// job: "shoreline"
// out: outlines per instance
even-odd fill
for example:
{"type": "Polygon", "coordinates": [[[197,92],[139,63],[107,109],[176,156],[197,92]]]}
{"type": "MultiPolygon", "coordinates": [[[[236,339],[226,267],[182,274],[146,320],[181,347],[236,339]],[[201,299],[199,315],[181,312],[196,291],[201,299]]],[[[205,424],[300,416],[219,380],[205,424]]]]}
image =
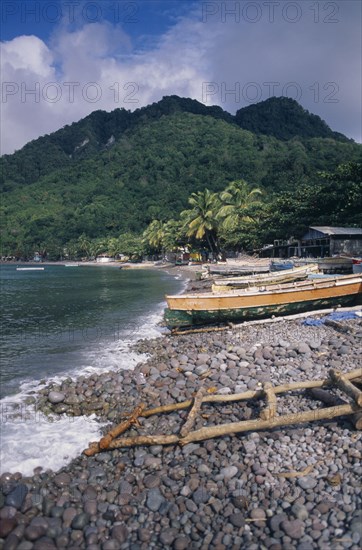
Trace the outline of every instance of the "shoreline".
{"type": "MultiPolygon", "coordinates": [[[[24,549],[61,548],[86,548],[90,550],[169,548],[208,548],[218,550],[233,548],[282,550],[286,549],[309,550],[320,548],[333,542],[333,550],[348,548],[358,550],[361,537],[361,491],[358,480],[361,474],[362,438],[351,426],[347,418],[338,418],[333,421],[316,422],[192,443],[183,448],[176,446],[132,447],[128,449],[107,451],[90,458],[81,455],[57,472],[49,472],[39,467],[31,478],[16,474],[0,476],[0,513],[6,528],[0,528],[0,536],[8,545],[22,542],[24,549]],[[311,472],[305,476],[286,479],[278,475],[286,471],[301,471],[311,465],[311,472]]],[[[132,346],[132,350],[150,355],[148,360],[127,371],[110,371],[65,381],[59,387],[46,385],[35,397],[39,409],[57,416],[96,414],[100,422],[107,422],[107,429],[120,421],[121,414],[134,408],[141,401],[149,407],[190,399],[195,391],[203,385],[224,394],[255,389],[268,380],[275,385],[288,382],[326,376],[330,367],[347,371],[362,367],[358,352],[362,333],[360,319],[343,322],[348,332],[342,334],[328,326],[312,327],[303,325],[300,320],[283,320],[271,325],[246,326],[224,332],[161,337],[154,340],[141,340],[132,346]],[[51,400],[50,392],[63,394],[51,400]]],[[[204,405],[203,412],[208,418],[198,417],[196,427],[254,417],[259,405],[255,402],[220,406],[204,405]]],[[[141,419],[141,427],[133,427],[125,434],[177,433],[187,417],[187,411],[141,419]]],[[[297,393],[296,404],[287,398],[277,398],[281,412],[290,413],[316,405],[297,393]]],[[[171,273],[188,278],[191,271],[177,265],[171,273]]]]}

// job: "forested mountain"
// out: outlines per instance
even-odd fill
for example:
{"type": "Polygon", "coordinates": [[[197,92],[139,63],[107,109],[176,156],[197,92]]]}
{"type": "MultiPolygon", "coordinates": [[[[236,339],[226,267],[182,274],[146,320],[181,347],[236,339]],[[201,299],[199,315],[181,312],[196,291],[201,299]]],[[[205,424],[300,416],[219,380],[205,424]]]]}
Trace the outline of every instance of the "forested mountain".
{"type": "Polygon", "coordinates": [[[342,134],[337,132],[333,132],[326,123],[318,116],[310,113],[306,110],[293,99],[284,97],[272,97],[265,101],[245,107],[237,111],[235,118],[235,122],[241,127],[257,134],[262,134],[271,135],[281,140],[289,140],[295,137],[301,139],[318,137],[335,139],[341,141],[351,141],[342,134]]]}
{"type": "Polygon", "coordinates": [[[167,96],[158,102],[131,112],[124,109],[117,109],[109,113],[101,110],[95,111],[83,119],[65,127],[49,135],[43,136],[26,144],[22,149],[11,155],[5,155],[0,159],[1,165],[1,174],[0,185],[6,185],[5,191],[15,183],[32,183],[57,168],[67,165],[72,166],[82,159],[91,157],[96,153],[110,148],[125,132],[172,114],[184,112],[221,119],[233,123],[234,117],[217,106],[208,107],[195,100],[173,96],[167,96]]]}
{"type": "MultiPolygon", "coordinates": [[[[156,219],[164,221],[177,217],[187,206],[190,194],[207,188],[215,192],[222,191],[231,181],[240,179],[263,188],[271,201],[273,196],[297,191],[303,185],[314,186],[318,180],[317,171],[334,171],[338,165],[348,162],[362,162],[362,146],[344,137],[319,136],[316,123],[313,137],[306,137],[311,130],[313,115],[305,114],[304,127],[300,116],[296,117],[295,127],[300,133],[287,140],[243,129],[237,124],[240,112],[234,117],[218,107],[207,107],[194,100],[170,96],[157,103],[131,113],[121,109],[109,113],[97,111],[80,121],[27,144],[22,150],[2,158],[3,186],[1,212],[1,232],[3,253],[19,252],[25,255],[38,248],[59,249],[83,235],[90,239],[117,236],[121,233],[141,234],[151,221],[156,219]]],[[[272,134],[280,131],[280,126],[271,125],[267,133],[272,134]]],[[[288,118],[288,132],[292,131],[293,121],[288,118]]],[[[263,102],[259,107],[264,113],[267,102],[263,102]]],[[[293,230],[291,219],[290,227],[283,225],[283,230],[293,230]]],[[[282,107],[285,100],[273,98],[282,107]]],[[[328,127],[322,123],[321,134],[328,127]]],[[[274,220],[274,232],[279,232],[274,220]]],[[[344,221],[348,224],[348,211],[344,221]]]]}

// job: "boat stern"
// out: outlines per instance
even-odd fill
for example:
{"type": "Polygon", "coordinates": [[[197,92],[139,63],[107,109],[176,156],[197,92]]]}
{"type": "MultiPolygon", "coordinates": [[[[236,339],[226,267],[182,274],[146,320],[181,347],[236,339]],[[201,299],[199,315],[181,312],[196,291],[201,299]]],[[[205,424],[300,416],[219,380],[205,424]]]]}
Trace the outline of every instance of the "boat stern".
{"type": "Polygon", "coordinates": [[[164,319],[168,327],[172,328],[189,326],[193,324],[193,319],[192,312],[181,310],[177,310],[166,308],[164,312],[164,319]]]}

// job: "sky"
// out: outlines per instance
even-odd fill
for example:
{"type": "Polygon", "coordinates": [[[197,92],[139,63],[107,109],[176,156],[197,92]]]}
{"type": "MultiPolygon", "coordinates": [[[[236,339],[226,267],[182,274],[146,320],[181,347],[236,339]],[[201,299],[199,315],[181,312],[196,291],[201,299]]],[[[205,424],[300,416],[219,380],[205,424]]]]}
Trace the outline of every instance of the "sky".
{"type": "Polygon", "coordinates": [[[307,110],[322,117],[332,129],[361,143],[362,107],[361,63],[362,3],[358,0],[319,1],[307,0],[242,0],[238,1],[148,0],[129,1],[107,0],[3,0],[1,6],[1,128],[0,153],[7,154],[14,152],[31,140],[79,120],[95,110],[102,109],[108,112],[120,107],[132,111],[173,94],[193,98],[207,105],[218,105],[233,114],[240,108],[276,96],[286,96],[295,99],[307,110]]]}

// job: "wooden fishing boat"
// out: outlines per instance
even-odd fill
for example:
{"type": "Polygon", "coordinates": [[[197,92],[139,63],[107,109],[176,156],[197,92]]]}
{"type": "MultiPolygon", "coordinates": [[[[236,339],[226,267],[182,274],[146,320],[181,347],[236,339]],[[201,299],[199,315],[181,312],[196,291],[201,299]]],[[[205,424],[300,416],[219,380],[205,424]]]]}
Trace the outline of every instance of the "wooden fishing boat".
{"type": "Polygon", "coordinates": [[[270,271],[269,265],[259,265],[255,264],[251,265],[226,265],[224,266],[216,264],[214,265],[207,266],[209,273],[213,275],[224,276],[233,276],[248,275],[262,273],[266,273],[270,271]]]}
{"type": "Polygon", "coordinates": [[[338,256],[336,257],[329,257],[318,259],[318,265],[320,270],[326,273],[352,273],[352,257],[338,256]]]}
{"type": "Polygon", "coordinates": [[[230,322],[292,314],[331,307],[355,305],[360,302],[362,295],[362,275],[346,275],[348,276],[335,277],[297,282],[249,289],[244,289],[226,293],[212,293],[166,296],[168,307],[165,311],[165,321],[169,327],[175,327],[215,323],[230,322]]]}
{"type": "Polygon", "coordinates": [[[294,262],[290,260],[272,260],[270,263],[270,270],[273,271],[277,271],[288,270],[293,269],[294,265],[294,262]]]}
{"type": "Polygon", "coordinates": [[[226,292],[240,288],[257,287],[267,285],[277,284],[306,279],[308,275],[318,272],[318,264],[311,264],[309,265],[301,266],[293,269],[251,276],[245,276],[220,279],[216,279],[212,287],[212,292],[226,292]]]}
{"type": "Polygon", "coordinates": [[[353,258],[352,261],[352,265],[353,273],[356,274],[362,273],[362,258],[353,258]]]}

